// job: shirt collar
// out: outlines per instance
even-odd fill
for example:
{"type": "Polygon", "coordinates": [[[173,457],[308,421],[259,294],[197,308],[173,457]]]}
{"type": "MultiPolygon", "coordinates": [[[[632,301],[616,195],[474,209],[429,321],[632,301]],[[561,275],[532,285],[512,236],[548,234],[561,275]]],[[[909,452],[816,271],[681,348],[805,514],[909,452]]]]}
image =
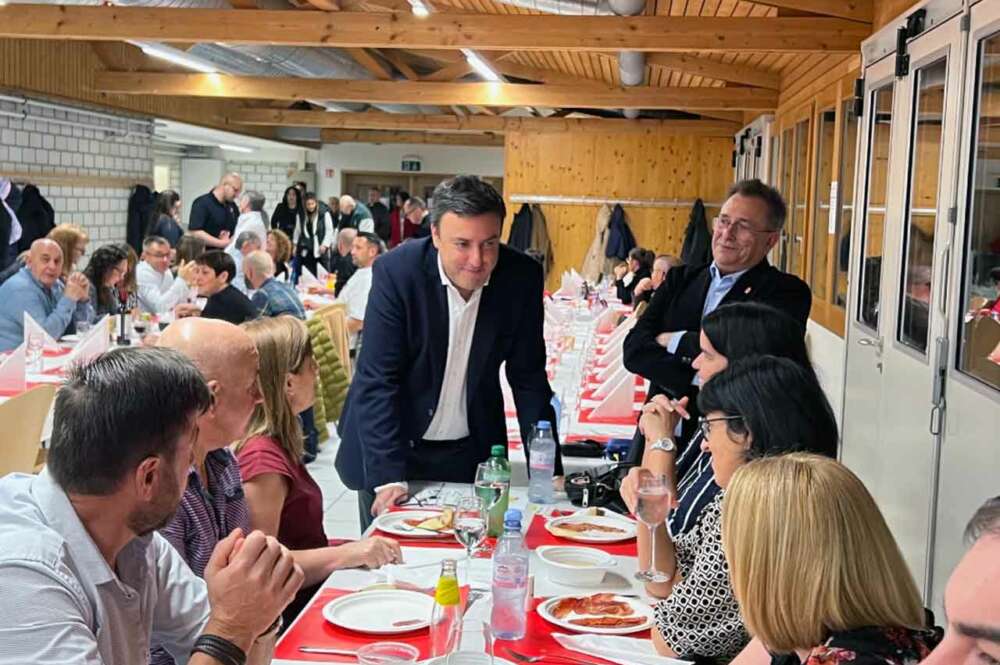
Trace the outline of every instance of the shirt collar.
{"type": "MultiPolygon", "coordinates": [[[[51,527],[63,537],[66,547],[79,567],[96,586],[118,580],[99,550],[74,509],[66,493],[50,474],[48,468],[44,468],[37,476],[32,489],[39,507],[51,527]]],[[[138,554],[145,551],[152,538],[152,533],[146,536],[137,537],[128,543],[119,554],[119,563],[126,556],[138,554]]]]}
{"type": "Polygon", "coordinates": [[[750,270],[751,269],[746,269],[723,276],[720,272],[714,260],[710,266],[710,271],[713,282],[720,281],[722,282],[733,283],[750,270]]]}

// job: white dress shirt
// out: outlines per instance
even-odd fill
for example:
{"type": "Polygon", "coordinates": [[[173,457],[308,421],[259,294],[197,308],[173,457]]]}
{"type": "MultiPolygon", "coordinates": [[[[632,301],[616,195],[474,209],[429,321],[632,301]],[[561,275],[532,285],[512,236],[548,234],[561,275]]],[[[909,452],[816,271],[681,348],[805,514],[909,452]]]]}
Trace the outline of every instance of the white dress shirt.
{"type": "Polygon", "coordinates": [[[177,305],[185,301],[191,289],[183,279],[175,278],[171,271],[167,270],[162,273],[158,272],[146,261],[141,261],[136,267],[136,276],[140,308],[146,312],[158,314],[169,312],[177,305]]]}
{"type": "MultiPolygon", "coordinates": [[[[372,283],[372,268],[370,267],[357,269],[344,286],[335,302],[347,304],[347,318],[363,321],[372,283]]],[[[350,349],[356,349],[359,333],[351,333],[349,341],[350,349]]]]}

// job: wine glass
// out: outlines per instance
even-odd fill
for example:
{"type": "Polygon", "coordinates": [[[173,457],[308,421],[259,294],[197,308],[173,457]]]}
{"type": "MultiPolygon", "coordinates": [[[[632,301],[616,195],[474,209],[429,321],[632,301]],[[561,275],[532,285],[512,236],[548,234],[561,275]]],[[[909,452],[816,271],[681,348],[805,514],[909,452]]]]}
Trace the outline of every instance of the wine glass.
{"type": "Polygon", "coordinates": [[[651,542],[651,557],[649,569],[638,571],[635,576],[637,580],[649,583],[660,583],[668,581],[672,578],[672,574],[656,570],[656,543],[655,532],[659,526],[664,525],[672,500],[672,493],[669,480],[665,474],[654,474],[650,472],[644,472],[638,478],[638,499],[636,511],[636,516],[648,529],[651,542]]]}
{"type": "Polygon", "coordinates": [[[466,548],[467,562],[467,582],[471,576],[471,560],[473,552],[485,538],[487,527],[487,516],[483,500],[477,496],[465,496],[460,498],[455,507],[454,528],[456,539],[466,548]]]}

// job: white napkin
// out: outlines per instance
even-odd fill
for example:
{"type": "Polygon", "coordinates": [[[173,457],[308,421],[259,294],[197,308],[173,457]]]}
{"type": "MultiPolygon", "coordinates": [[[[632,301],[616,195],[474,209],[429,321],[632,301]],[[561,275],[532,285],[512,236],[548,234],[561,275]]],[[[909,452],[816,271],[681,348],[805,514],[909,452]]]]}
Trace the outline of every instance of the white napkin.
{"type": "Polygon", "coordinates": [[[321,264],[317,264],[316,276],[320,281],[325,282],[328,277],[328,272],[321,264]]]}
{"type": "Polygon", "coordinates": [[[0,390],[11,391],[24,391],[26,388],[26,344],[22,342],[0,365],[0,390]]]}
{"type": "Polygon", "coordinates": [[[687,665],[691,662],[662,656],[657,653],[650,640],[633,638],[622,636],[586,634],[572,635],[553,633],[552,637],[564,648],[587,655],[595,656],[624,665],[687,665]]]}
{"type": "Polygon", "coordinates": [[[298,285],[307,287],[312,286],[320,286],[321,284],[314,274],[306,267],[302,266],[298,285]]]}
{"type": "Polygon", "coordinates": [[[469,586],[474,589],[490,589],[492,580],[492,562],[488,559],[473,559],[470,566],[463,551],[437,549],[440,554],[434,556],[436,560],[421,562],[413,561],[413,557],[404,555],[405,564],[397,565],[393,564],[384,566],[373,572],[380,582],[409,584],[421,588],[430,588],[436,586],[440,572],[440,560],[447,558],[454,558],[458,560],[457,571],[460,584],[469,586]]]}
{"type": "Polygon", "coordinates": [[[66,367],[75,363],[82,364],[88,363],[108,350],[110,345],[107,321],[107,315],[93,325],[92,329],[76,344],[66,360],[66,367]]]}
{"type": "Polygon", "coordinates": [[[24,323],[23,328],[24,340],[27,341],[31,335],[36,334],[41,335],[44,340],[44,350],[60,350],[60,347],[54,338],[38,323],[26,312],[24,312],[24,323]]]}

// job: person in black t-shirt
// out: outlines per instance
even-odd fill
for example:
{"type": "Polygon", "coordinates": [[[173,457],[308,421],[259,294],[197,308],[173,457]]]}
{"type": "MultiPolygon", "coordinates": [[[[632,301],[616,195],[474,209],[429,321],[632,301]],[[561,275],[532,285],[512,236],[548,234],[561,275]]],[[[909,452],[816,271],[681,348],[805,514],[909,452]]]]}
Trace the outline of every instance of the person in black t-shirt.
{"type": "Polygon", "coordinates": [[[231,284],[236,268],[233,258],[222,250],[209,250],[194,260],[198,268],[197,281],[199,296],[207,297],[207,302],[200,315],[205,318],[222,319],[237,325],[257,317],[257,312],[248,298],[231,284]]]}
{"type": "Polygon", "coordinates": [[[243,184],[240,176],[235,173],[227,173],[218,185],[209,192],[198,197],[193,201],[189,217],[188,232],[204,241],[208,247],[222,249],[228,246],[240,213],[235,201],[241,193],[243,184]]]}

